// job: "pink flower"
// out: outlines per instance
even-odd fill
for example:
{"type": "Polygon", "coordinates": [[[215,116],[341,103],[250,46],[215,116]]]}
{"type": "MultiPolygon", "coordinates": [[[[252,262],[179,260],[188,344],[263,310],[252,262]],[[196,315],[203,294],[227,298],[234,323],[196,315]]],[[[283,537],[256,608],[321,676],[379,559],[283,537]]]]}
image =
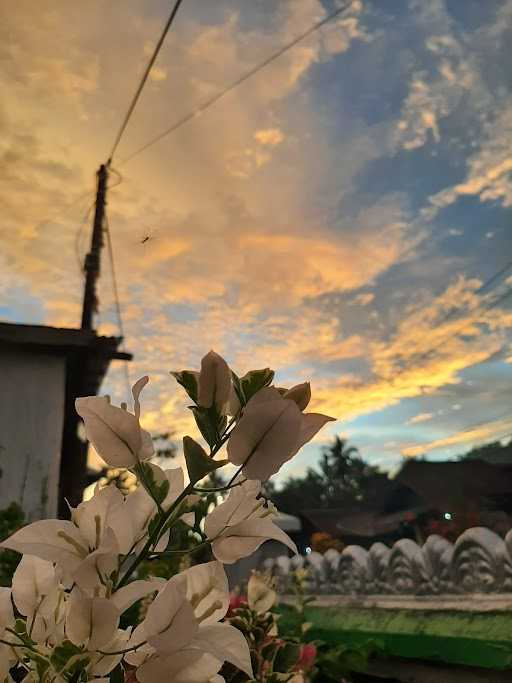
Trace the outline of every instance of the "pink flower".
{"type": "Polygon", "coordinates": [[[311,669],[313,666],[316,658],[317,652],[315,645],[305,643],[307,644],[302,644],[300,649],[299,658],[295,667],[296,669],[305,670],[311,669]]]}
{"type": "Polygon", "coordinates": [[[229,603],[229,611],[232,611],[246,605],[248,600],[243,596],[234,594],[231,593],[229,603]]]}

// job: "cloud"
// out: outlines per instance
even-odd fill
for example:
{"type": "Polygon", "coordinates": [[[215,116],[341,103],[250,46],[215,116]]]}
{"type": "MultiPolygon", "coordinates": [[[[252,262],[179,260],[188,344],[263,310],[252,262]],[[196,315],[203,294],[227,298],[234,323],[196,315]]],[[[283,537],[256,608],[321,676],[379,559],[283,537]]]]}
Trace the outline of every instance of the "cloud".
{"type": "Polygon", "coordinates": [[[369,304],[374,301],[375,295],[373,292],[365,292],[357,295],[349,303],[352,305],[356,305],[365,306],[369,304]]]}
{"type": "Polygon", "coordinates": [[[370,370],[367,377],[342,376],[332,381],[326,379],[317,392],[317,409],[345,420],[398,404],[402,399],[420,396],[433,398],[437,390],[448,385],[457,384],[464,369],[484,362],[506,346],[509,332],[512,325],[512,314],[506,308],[482,306],[488,299],[476,292],[481,282],[459,278],[428,304],[419,305],[401,318],[392,336],[388,339],[366,343],[366,360],[370,370]]]}
{"type": "Polygon", "coordinates": [[[481,202],[492,201],[498,202],[504,207],[512,207],[512,157],[510,153],[508,143],[512,134],[512,97],[503,105],[503,109],[497,112],[494,118],[484,126],[484,133],[478,149],[474,154],[470,155],[466,163],[467,171],[463,181],[441,191],[430,197],[431,208],[427,209],[428,215],[433,217],[437,211],[454,203],[461,197],[468,196],[477,196],[481,202]]]}
{"type": "Polygon", "coordinates": [[[414,416],[407,421],[407,425],[412,425],[420,423],[431,420],[433,417],[433,413],[427,413],[429,412],[425,413],[421,413],[414,416]]]}
{"type": "Polygon", "coordinates": [[[395,128],[395,144],[407,150],[415,149],[423,146],[430,140],[437,144],[441,142],[440,122],[452,113],[466,94],[472,91],[474,100],[480,100],[481,94],[476,90],[481,88],[473,57],[456,36],[453,23],[443,0],[435,0],[429,3],[411,2],[417,29],[424,37],[425,63],[430,63],[429,68],[414,69],[409,85],[409,91],[403,103],[400,117],[395,128]]]}
{"type": "Polygon", "coordinates": [[[254,134],[254,139],[263,146],[267,146],[274,147],[280,144],[284,140],[284,136],[282,132],[279,128],[269,128],[267,129],[263,129],[257,130],[254,134]]]}
{"type": "MultiPolygon", "coordinates": [[[[464,279],[439,298],[417,289],[414,308],[399,296],[417,286],[417,271],[434,272],[419,245],[429,232],[412,212],[410,196],[363,185],[368,164],[389,154],[389,120],[375,124],[375,111],[365,106],[365,91],[342,92],[343,77],[369,70],[359,48],[372,50],[374,15],[360,2],[236,88],[207,111],[126,164],[125,157],[325,16],[325,2],[283,0],[265,7],[223,1],[194,4],[160,55],[112,165],[122,173],[121,183],[108,191],[108,213],[128,349],[136,355],[129,372],[133,378],[148,372],[152,380],[145,397],[144,424],[153,430],[170,429],[180,433],[193,429],[185,398],[167,371],[195,366],[210,347],[224,354],[238,372],[274,364],[281,384],[312,378],[316,406],[348,419],[417,396],[428,397],[457,381],[465,367],[488,360],[501,346],[510,322],[502,308],[481,313],[477,281],[464,279]],[[431,345],[443,342],[440,350],[424,357],[431,345]],[[454,320],[442,320],[453,307],[458,312],[454,320]],[[395,292],[385,297],[388,276],[395,292]],[[456,330],[468,322],[464,335],[456,330]]],[[[54,0],[34,24],[32,3],[22,0],[11,8],[0,46],[2,101],[0,112],[0,181],[3,191],[0,289],[19,313],[50,324],[77,326],[83,285],[80,263],[88,249],[95,168],[106,157],[161,26],[161,17],[132,0],[125,3],[123,29],[113,44],[109,37],[119,24],[118,7],[94,1],[84,7],[54,0]]],[[[403,101],[389,104],[404,122],[395,143],[406,150],[443,134],[443,124],[468,89],[463,78],[475,63],[466,58],[467,46],[438,8],[434,31],[424,2],[418,14],[411,10],[411,40],[424,45],[410,64],[410,86],[403,101]]],[[[118,333],[110,263],[104,251],[101,271],[99,332],[118,333]]],[[[105,389],[121,400],[128,392],[121,363],[113,363],[105,389]]],[[[505,179],[505,174],[481,186],[480,196],[505,179]]],[[[472,85],[481,101],[481,78],[471,71],[472,85]]],[[[448,261],[436,256],[435,281],[448,261]]],[[[471,173],[444,189],[472,181],[471,173]]],[[[406,41],[400,44],[406,58],[411,49],[406,41]]]]}
{"type": "Polygon", "coordinates": [[[473,446],[491,439],[497,439],[496,434],[502,434],[501,438],[509,436],[512,431],[512,419],[502,419],[478,425],[474,427],[460,431],[452,435],[421,444],[402,448],[401,454],[406,457],[414,457],[422,455],[432,451],[463,444],[467,446],[473,446]]]}

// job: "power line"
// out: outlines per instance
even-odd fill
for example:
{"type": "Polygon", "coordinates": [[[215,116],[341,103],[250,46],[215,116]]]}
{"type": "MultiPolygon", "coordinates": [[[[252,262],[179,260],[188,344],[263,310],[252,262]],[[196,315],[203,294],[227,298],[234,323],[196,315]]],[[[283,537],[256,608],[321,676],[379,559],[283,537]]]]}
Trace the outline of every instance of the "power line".
{"type": "Polygon", "coordinates": [[[105,231],[107,235],[107,243],[112,276],[116,312],[120,334],[120,335],[124,340],[124,330],[122,318],[119,294],[116,275],[113,253],[111,234],[108,218],[105,212],[105,231]]]}
{"type": "MultiPolygon", "coordinates": [[[[114,261],[113,250],[110,227],[107,214],[105,212],[105,231],[107,235],[107,243],[112,277],[115,305],[118,325],[122,342],[121,342],[124,347],[124,340],[125,336],[121,310],[120,300],[114,261]]],[[[130,395],[131,385],[128,363],[124,361],[123,366],[128,391],[128,395],[130,395]]]]}
{"type": "Polygon", "coordinates": [[[79,226],[76,232],[75,239],[75,251],[78,267],[82,275],[84,274],[84,266],[82,257],[80,253],[80,243],[83,230],[92,210],[95,205],[95,200],[88,208],[85,213],[79,226]]]}
{"type": "Polygon", "coordinates": [[[137,103],[152,68],[174,19],[183,0],[176,0],[176,1],[165,26],[161,35],[156,45],[152,55],[147,65],[138,87],[133,97],[117,135],[110,154],[109,161],[111,161],[115,153],[137,103]]]}
{"type": "MultiPolygon", "coordinates": [[[[426,359],[435,351],[439,349],[449,338],[458,334],[462,331],[470,324],[466,321],[454,331],[452,330],[445,336],[434,346],[425,351],[415,358],[415,363],[417,364],[426,359]]],[[[485,304],[478,305],[469,311],[470,315],[479,314],[496,307],[512,295],[512,286],[497,298],[485,304]]],[[[501,277],[506,271],[512,267],[512,260],[493,275],[476,290],[476,293],[482,293],[501,277]]],[[[437,327],[447,322],[456,315],[457,311],[453,309],[437,322],[437,327]]],[[[393,377],[387,380],[392,386],[396,379],[404,374],[408,368],[403,368],[395,373],[393,377]]]]}
{"type": "Polygon", "coordinates": [[[294,46],[351,7],[352,0],[348,3],[332,12],[319,21],[304,32],[285,45],[280,48],[266,59],[248,71],[212,97],[207,99],[200,105],[176,122],[166,130],[149,141],[120,162],[127,163],[147,149],[191,120],[202,113],[217,102],[226,95],[261,70],[277,59],[294,46]]]}
{"type": "MultiPolygon", "coordinates": [[[[500,296],[485,305],[477,306],[468,312],[471,314],[480,314],[496,307],[512,295],[512,286],[500,296]]],[[[433,352],[440,348],[445,343],[449,336],[455,336],[465,329],[470,324],[466,321],[459,327],[455,331],[451,331],[449,335],[441,340],[439,343],[426,352],[425,352],[417,359],[420,361],[428,357],[433,352]]]]}

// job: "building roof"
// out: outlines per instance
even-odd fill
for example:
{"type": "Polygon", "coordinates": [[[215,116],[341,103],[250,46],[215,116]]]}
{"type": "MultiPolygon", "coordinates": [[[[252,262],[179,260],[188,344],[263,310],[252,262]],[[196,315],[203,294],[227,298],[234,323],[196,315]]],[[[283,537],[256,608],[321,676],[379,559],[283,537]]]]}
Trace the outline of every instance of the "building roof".
{"type": "Polygon", "coordinates": [[[112,337],[98,336],[94,331],[70,328],[59,328],[41,325],[34,325],[0,322],[0,343],[20,347],[37,347],[38,351],[62,354],[72,349],[78,349],[82,348],[93,349],[106,354],[111,358],[126,360],[131,360],[131,354],[117,351],[117,347],[121,340],[121,337],[112,337]]]}
{"type": "Polygon", "coordinates": [[[300,518],[292,515],[280,512],[277,512],[273,520],[278,527],[284,531],[289,532],[300,532],[302,529],[302,524],[300,518]]]}
{"type": "Polygon", "coordinates": [[[107,370],[111,360],[131,360],[131,354],[117,350],[121,341],[120,337],[98,336],[95,331],[69,328],[59,328],[41,325],[34,325],[0,322],[0,346],[31,352],[62,356],[73,366],[75,372],[79,370],[82,377],[80,389],[82,395],[90,395],[95,394],[107,370]]]}
{"type": "Polygon", "coordinates": [[[371,538],[395,533],[400,527],[403,522],[410,522],[426,509],[422,506],[402,510],[388,514],[384,514],[380,510],[362,509],[357,506],[352,506],[344,508],[308,510],[303,513],[311,522],[317,528],[328,533],[334,537],[352,536],[364,538],[371,538]]]}
{"type": "Polygon", "coordinates": [[[442,511],[465,511],[476,508],[488,508],[494,498],[512,495],[512,465],[494,465],[484,461],[472,460],[437,462],[410,460],[406,462],[395,478],[396,481],[414,490],[427,506],[442,511]]]}

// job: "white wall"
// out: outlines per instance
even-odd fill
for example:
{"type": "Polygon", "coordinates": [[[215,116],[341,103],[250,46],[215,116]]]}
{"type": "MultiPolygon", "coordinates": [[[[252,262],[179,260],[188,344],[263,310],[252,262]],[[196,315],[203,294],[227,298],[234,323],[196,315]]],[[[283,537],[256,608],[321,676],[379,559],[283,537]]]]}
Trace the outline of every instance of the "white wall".
{"type": "Polygon", "coordinates": [[[2,473],[0,480],[0,510],[14,500],[21,504],[29,520],[57,516],[57,499],[65,398],[65,359],[61,357],[0,349],[0,466],[2,473]]]}

